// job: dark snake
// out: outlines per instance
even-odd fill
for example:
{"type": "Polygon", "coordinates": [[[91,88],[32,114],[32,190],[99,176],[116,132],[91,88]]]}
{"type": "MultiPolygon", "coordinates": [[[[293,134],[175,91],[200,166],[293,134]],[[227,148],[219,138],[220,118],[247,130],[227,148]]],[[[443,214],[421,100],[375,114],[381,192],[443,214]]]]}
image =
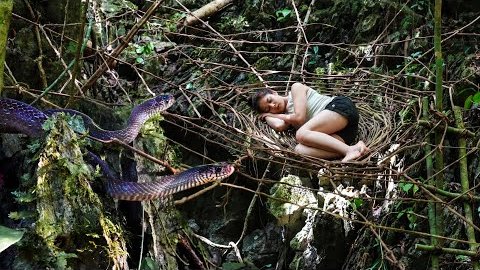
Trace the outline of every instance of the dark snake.
{"type": "MultiPolygon", "coordinates": [[[[140,104],[132,110],[126,128],[118,130],[106,130],[98,127],[90,117],[78,111],[66,109],[56,109],[41,111],[32,106],[13,99],[0,99],[0,133],[22,133],[32,137],[38,137],[43,133],[42,124],[53,114],[61,112],[77,115],[83,118],[84,124],[89,131],[89,135],[102,140],[110,140],[115,138],[126,143],[132,142],[138,134],[142,126],[149,118],[166,110],[175,102],[172,95],[159,95],[140,104]]],[[[163,198],[175,193],[194,187],[226,178],[234,172],[233,164],[226,163],[210,164],[195,167],[173,175],[163,177],[155,181],[138,183],[120,180],[104,161],[89,151],[86,158],[93,164],[99,166],[102,172],[107,194],[119,200],[142,201],[163,198]]]]}

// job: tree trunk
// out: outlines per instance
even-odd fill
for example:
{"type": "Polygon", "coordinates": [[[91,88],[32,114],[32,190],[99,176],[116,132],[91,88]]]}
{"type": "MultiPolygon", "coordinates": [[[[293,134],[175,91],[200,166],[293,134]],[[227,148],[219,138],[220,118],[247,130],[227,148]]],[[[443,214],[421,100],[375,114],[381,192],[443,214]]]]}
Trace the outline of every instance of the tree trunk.
{"type": "Polygon", "coordinates": [[[13,6],[13,1],[0,1],[0,96],[4,87],[4,69],[5,59],[6,45],[11,17],[13,6]]]}

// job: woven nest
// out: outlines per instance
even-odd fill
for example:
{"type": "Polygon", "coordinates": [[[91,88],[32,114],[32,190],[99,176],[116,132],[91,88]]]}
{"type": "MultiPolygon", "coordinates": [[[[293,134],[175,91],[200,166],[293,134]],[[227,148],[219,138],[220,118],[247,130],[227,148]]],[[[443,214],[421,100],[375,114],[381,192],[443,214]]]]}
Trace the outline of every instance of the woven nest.
{"type": "MultiPolygon", "coordinates": [[[[215,102],[210,99],[204,99],[209,108],[221,106],[223,111],[222,115],[216,114],[208,119],[201,119],[207,124],[197,124],[190,118],[179,116],[185,122],[179,125],[187,130],[200,129],[197,133],[211,142],[225,149],[233,155],[240,158],[245,157],[279,164],[286,168],[309,170],[314,173],[326,168],[332,175],[370,175],[383,174],[385,170],[382,160],[393,143],[402,145],[409,136],[411,128],[399,121],[399,112],[408,107],[412,100],[418,99],[417,90],[404,88],[395,78],[373,75],[365,71],[360,70],[355,74],[336,76],[315,77],[305,83],[323,94],[332,95],[345,95],[349,97],[356,103],[360,116],[358,140],[363,140],[371,150],[368,154],[356,161],[345,164],[337,160],[325,160],[302,155],[293,151],[296,144],[294,129],[283,132],[276,132],[267,125],[257,119],[258,114],[252,111],[247,104],[247,97],[265,86],[261,84],[249,85],[232,89],[214,89],[227,94],[222,97],[217,98],[215,102]],[[235,101],[234,105],[230,104],[235,101]]],[[[278,81],[267,83],[280,94],[285,94],[288,86],[292,86],[293,82],[278,81]]],[[[429,95],[428,91],[421,94],[429,95]]]]}

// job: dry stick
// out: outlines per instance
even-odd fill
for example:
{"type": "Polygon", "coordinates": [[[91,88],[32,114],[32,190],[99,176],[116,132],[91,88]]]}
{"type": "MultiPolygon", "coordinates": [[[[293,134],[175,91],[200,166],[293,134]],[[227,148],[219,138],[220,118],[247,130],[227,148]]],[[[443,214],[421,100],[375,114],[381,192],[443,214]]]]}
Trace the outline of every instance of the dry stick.
{"type": "Polygon", "coordinates": [[[186,20],[185,18],[184,26],[190,26],[199,23],[199,19],[197,18],[203,18],[201,19],[207,18],[213,15],[233,2],[235,0],[215,0],[211,2],[193,12],[192,11],[192,15],[187,15],[186,20]]]}
{"type": "MultiPolygon", "coordinates": [[[[382,31],[372,43],[371,42],[372,47],[377,44],[377,43],[387,30],[392,23],[394,22],[397,17],[404,9],[408,4],[411,1],[409,0],[407,2],[403,4],[402,8],[398,10],[398,11],[394,16],[392,19],[385,27],[382,31]]],[[[360,61],[355,69],[354,74],[359,67],[360,69],[360,66],[365,58],[361,58],[363,59],[360,61]]]]}
{"type": "Polygon", "coordinates": [[[197,197],[219,186],[220,182],[216,182],[211,185],[191,195],[180,198],[182,199],[176,200],[174,201],[174,205],[180,205],[197,197]]]}
{"type": "MultiPolygon", "coordinates": [[[[430,190],[447,197],[454,198],[447,203],[452,204],[454,201],[462,199],[466,201],[478,201],[480,197],[476,196],[472,196],[470,193],[471,191],[476,189],[476,188],[480,187],[480,183],[469,189],[460,193],[456,193],[448,192],[442,189],[437,188],[433,185],[426,185],[422,183],[419,184],[430,190]]],[[[449,168],[458,163],[461,159],[458,159],[445,166],[442,170],[437,172],[426,179],[427,181],[433,179],[438,173],[442,173],[449,168]]],[[[480,139],[475,146],[463,156],[467,156],[479,150],[480,143],[480,139]]],[[[420,161],[424,160],[435,151],[436,148],[426,154],[420,161]]],[[[408,170],[404,170],[404,175],[408,170]]],[[[413,184],[418,184],[417,182],[413,184]]],[[[420,162],[416,162],[417,164],[420,162]]]]}
{"type": "MultiPolygon", "coordinates": [[[[460,168],[460,179],[463,192],[469,190],[468,167],[466,153],[466,140],[464,137],[460,137],[458,142],[460,149],[459,148],[460,168]]],[[[454,106],[453,109],[458,128],[460,129],[464,128],[464,124],[462,118],[462,114],[461,110],[458,106],[454,106]]],[[[464,202],[464,211],[466,219],[473,222],[473,216],[472,205],[467,202],[464,202]]],[[[470,226],[466,226],[465,231],[466,229],[467,238],[469,242],[476,243],[475,230],[470,226]]],[[[480,270],[480,264],[478,260],[474,260],[472,264],[474,270],[480,270]]],[[[470,252],[478,249],[479,244],[470,244],[470,252]]]]}
{"type": "Polygon", "coordinates": [[[134,69],[140,79],[145,87],[145,88],[148,92],[154,96],[155,96],[155,94],[150,88],[146,82],[143,77],[139,72],[137,68],[134,65],[133,67],[134,69]]]}
{"type": "Polygon", "coordinates": [[[233,51],[234,51],[235,55],[239,57],[247,66],[257,77],[266,87],[270,88],[263,78],[262,77],[255,68],[255,67],[250,64],[237,49],[233,46],[232,41],[226,39],[226,38],[213,28],[207,23],[201,19],[199,18],[194,14],[179,1],[175,0],[187,13],[190,16],[192,16],[198,19],[203,25],[209,29],[214,33],[220,37],[222,41],[226,42],[233,51]]]}
{"type": "MultiPolygon", "coordinates": [[[[68,73],[71,81],[72,77],[72,75],[70,71],[70,69],[74,64],[76,62],[74,58],[67,67],[61,55],[52,43],[48,36],[43,28],[41,28],[44,33],[45,37],[50,44],[53,50],[56,52],[57,56],[65,67],[65,70],[56,78],[54,82],[47,87],[41,94],[37,96],[35,100],[30,103],[30,105],[34,104],[44,96],[50,92],[50,91],[66,73],[68,73]]],[[[88,39],[93,22],[90,18],[88,28],[86,36],[85,36],[83,44],[81,46],[81,51],[82,53],[84,49],[88,40],[88,39]]],[[[83,96],[83,93],[79,87],[79,91],[83,96]]]]}
{"type": "MultiPolygon", "coordinates": [[[[42,87],[47,89],[48,85],[45,72],[45,71],[43,67],[43,55],[42,42],[39,29],[39,25],[35,23],[35,35],[37,42],[38,51],[39,55],[36,60],[38,69],[39,69],[40,76],[42,83],[42,87]]],[[[28,9],[32,18],[38,22],[38,16],[36,16],[29,2],[30,1],[24,0],[24,2],[28,9]]]]}
{"type": "MultiPolygon", "coordinates": [[[[464,29],[472,25],[477,21],[480,20],[480,16],[479,16],[477,17],[469,23],[458,29],[452,32],[446,33],[444,34],[449,34],[449,36],[442,40],[441,41],[442,44],[445,41],[450,39],[459,33],[464,29]]],[[[412,60],[411,62],[405,65],[397,74],[400,75],[403,71],[409,67],[409,65],[414,63],[412,60]]],[[[418,57],[418,59],[422,58],[423,57],[432,51],[435,48],[431,48],[425,52],[418,57]]]]}
{"type": "MultiPolygon", "coordinates": [[[[292,62],[292,67],[291,69],[289,78],[287,82],[286,89],[284,90],[288,91],[289,87],[295,68],[297,57],[300,45],[300,42],[303,36],[305,40],[307,46],[306,47],[305,54],[306,56],[309,48],[309,45],[307,37],[303,28],[303,25],[307,24],[311,10],[311,8],[314,4],[316,0],[312,0],[310,4],[302,24],[294,1],[292,0],[292,4],[294,8],[298,23],[297,30],[298,31],[297,36],[297,44],[295,48],[294,56],[292,62]]],[[[303,65],[302,63],[302,67],[299,73],[303,75],[303,65]]]]}
{"type": "MultiPolygon", "coordinates": [[[[248,208],[246,216],[244,221],[243,228],[241,235],[237,241],[236,240],[236,245],[238,245],[245,235],[248,227],[248,222],[249,218],[253,211],[253,209],[255,205],[258,198],[258,193],[263,185],[263,182],[258,182],[258,183],[256,191],[252,199],[248,208]]],[[[262,177],[263,180],[266,176],[267,172],[269,172],[271,164],[271,162],[270,161],[267,165],[262,177]]]]}
{"type": "Polygon", "coordinates": [[[135,148],[124,142],[116,138],[113,138],[109,140],[105,140],[99,139],[90,135],[85,135],[89,138],[102,143],[105,144],[110,144],[115,143],[120,145],[152,161],[156,163],[164,166],[168,168],[171,172],[175,174],[179,172],[179,171],[171,166],[168,162],[164,161],[162,161],[144,152],[135,148]]]}
{"type": "MultiPolygon", "coordinates": [[[[367,226],[375,237],[379,241],[384,250],[385,248],[386,258],[390,263],[398,268],[398,269],[405,270],[405,265],[401,262],[399,262],[395,255],[393,251],[389,248],[388,247],[374,227],[370,225],[367,225],[367,226]]],[[[368,222],[368,220],[363,214],[356,210],[354,212],[365,220],[365,222],[368,222]]]]}
{"type": "MultiPolygon", "coordinates": [[[[85,24],[88,11],[89,13],[89,8],[90,4],[89,0],[86,0],[84,4],[84,9],[81,14],[80,18],[81,22],[79,34],[77,38],[77,47],[75,53],[73,68],[72,76],[71,81],[73,81],[74,87],[78,85],[76,84],[78,75],[80,72],[80,59],[83,53],[85,47],[79,45],[88,42],[88,38],[85,42],[84,39],[85,24]]],[[[77,95],[72,92],[65,107],[67,108],[72,107],[72,105],[76,100],[73,96],[77,95]]],[[[91,31],[91,27],[89,27],[87,31],[91,31]]],[[[91,34],[87,33],[87,38],[91,34]]],[[[93,20],[91,17],[92,22],[93,24],[93,20]]]]}
{"type": "Polygon", "coordinates": [[[213,242],[207,238],[196,234],[192,232],[193,235],[201,241],[213,247],[227,249],[233,248],[237,257],[238,261],[243,264],[243,260],[241,256],[240,251],[238,247],[235,243],[231,242],[230,242],[228,246],[224,245],[217,244],[213,242]]]}
{"type": "Polygon", "coordinates": [[[139,21],[138,23],[134,25],[130,31],[124,39],[121,39],[120,45],[114,49],[114,50],[109,56],[106,60],[95,72],[88,80],[85,84],[81,89],[84,91],[92,86],[105,71],[110,68],[112,64],[115,60],[114,58],[120,55],[121,52],[127,47],[129,42],[132,40],[135,35],[140,29],[148,20],[159,6],[162,1],[155,1],[150,7],[144,15],[139,21]]]}

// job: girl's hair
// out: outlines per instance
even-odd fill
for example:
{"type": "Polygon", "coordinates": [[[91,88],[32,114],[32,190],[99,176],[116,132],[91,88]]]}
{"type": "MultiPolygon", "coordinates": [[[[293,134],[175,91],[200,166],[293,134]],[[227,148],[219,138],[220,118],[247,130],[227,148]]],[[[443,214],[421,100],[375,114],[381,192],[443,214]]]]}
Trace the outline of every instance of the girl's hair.
{"type": "Polygon", "coordinates": [[[259,105],[259,100],[268,94],[273,94],[273,90],[269,89],[261,89],[253,94],[249,99],[249,104],[252,108],[254,110],[257,112],[261,112],[259,105]]]}

